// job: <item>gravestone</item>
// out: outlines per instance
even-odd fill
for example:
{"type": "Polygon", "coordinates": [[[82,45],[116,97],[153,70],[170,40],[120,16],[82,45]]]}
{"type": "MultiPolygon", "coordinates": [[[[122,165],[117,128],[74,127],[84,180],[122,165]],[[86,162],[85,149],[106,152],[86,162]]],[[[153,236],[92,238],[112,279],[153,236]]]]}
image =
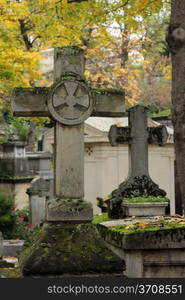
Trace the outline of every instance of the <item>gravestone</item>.
{"type": "Polygon", "coordinates": [[[43,176],[34,178],[31,183],[30,188],[27,189],[27,193],[29,196],[29,220],[30,224],[35,225],[42,223],[46,220],[46,206],[47,200],[53,199],[54,196],[53,191],[53,176],[43,175],[43,174],[41,175],[43,176]]]}
{"type": "Polygon", "coordinates": [[[29,169],[30,174],[37,174],[38,176],[32,180],[30,187],[27,189],[27,193],[29,196],[29,220],[30,224],[35,225],[39,224],[44,222],[46,218],[46,201],[54,198],[53,189],[53,177],[52,158],[52,154],[49,152],[40,151],[38,152],[27,152],[26,154],[28,159],[29,169]]]}
{"type": "Polygon", "coordinates": [[[167,141],[168,135],[166,128],[164,125],[156,127],[147,127],[147,108],[139,105],[137,105],[128,109],[129,127],[117,127],[116,125],[112,125],[109,132],[109,140],[112,146],[119,144],[129,144],[129,169],[128,178],[124,182],[120,184],[118,188],[112,192],[112,198],[109,202],[109,217],[122,217],[123,214],[121,204],[123,198],[141,197],[156,196],[165,196],[166,194],[165,190],[160,189],[158,185],[150,178],[148,168],[148,144],[157,144],[162,147],[167,141]]]}
{"type": "Polygon", "coordinates": [[[10,142],[3,143],[2,146],[2,155],[0,158],[0,177],[3,178],[7,178],[15,176],[18,177],[24,177],[28,175],[28,163],[25,151],[25,144],[21,142],[17,141],[8,141],[10,142]]]}
{"type": "Polygon", "coordinates": [[[48,151],[40,151],[36,152],[26,152],[26,156],[28,160],[29,171],[29,175],[30,174],[36,175],[34,174],[41,175],[53,175],[52,160],[52,153],[48,151]]]}
{"type": "Polygon", "coordinates": [[[0,157],[0,188],[1,192],[8,196],[15,197],[15,205],[21,208],[27,204],[28,198],[26,194],[26,191],[30,183],[33,178],[33,176],[29,174],[28,165],[28,160],[26,156],[25,147],[24,143],[16,140],[12,140],[2,144],[2,153],[0,157]]]}
{"type": "Polygon", "coordinates": [[[122,269],[120,262],[109,250],[107,250],[95,227],[90,223],[92,219],[92,208],[90,204],[84,200],[84,121],[90,116],[114,116],[116,117],[124,115],[124,94],[121,90],[103,89],[91,89],[87,84],[84,78],[84,54],[83,50],[76,47],[64,47],[55,49],[54,56],[54,75],[55,83],[49,88],[15,88],[12,106],[14,115],[19,116],[47,116],[52,117],[55,121],[55,146],[54,179],[54,192],[55,198],[47,202],[47,220],[38,239],[30,248],[26,249],[20,258],[20,265],[24,275],[37,274],[61,274],[68,273],[73,274],[109,272],[113,273],[122,269]]]}

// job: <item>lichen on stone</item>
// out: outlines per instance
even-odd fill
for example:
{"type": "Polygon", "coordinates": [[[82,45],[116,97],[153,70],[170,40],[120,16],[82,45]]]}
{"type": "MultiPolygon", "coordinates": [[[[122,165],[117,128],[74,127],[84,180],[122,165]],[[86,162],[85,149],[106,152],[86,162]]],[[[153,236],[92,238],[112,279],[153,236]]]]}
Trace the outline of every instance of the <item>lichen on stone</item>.
{"type": "Polygon", "coordinates": [[[84,78],[79,75],[79,74],[72,72],[65,72],[61,74],[60,78],[55,81],[54,85],[56,85],[60,83],[62,81],[66,81],[70,80],[69,81],[71,80],[80,82],[85,83],[87,84],[84,78]]]}
{"type": "Polygon", "coordinates": [[[85,51],[81,48],[77,46],[62,46],[64,47],[57,48],[57,56],[75,55],[78,55],[84,52],[85,51]]]}
{"type": "Polygon", "coordinates": [[[26,88],[20,87],[18,87],[14,89],[14,94],[17,95],[21,94],[25,92],[29,92],[34,95],[39,95],[44,94],[42,95],[47,95],[49,91],[49,88],[47,87],[30,87],[26,88]]]}
{"type": "Polygon", "coordinates": [[[118,94],[116,95],[123,95],[124,91],[119,89],[109,88],[92,88],[91,92],[95,94],[102,95],[110,95],[110,94],[114,95],[118,94]]]}

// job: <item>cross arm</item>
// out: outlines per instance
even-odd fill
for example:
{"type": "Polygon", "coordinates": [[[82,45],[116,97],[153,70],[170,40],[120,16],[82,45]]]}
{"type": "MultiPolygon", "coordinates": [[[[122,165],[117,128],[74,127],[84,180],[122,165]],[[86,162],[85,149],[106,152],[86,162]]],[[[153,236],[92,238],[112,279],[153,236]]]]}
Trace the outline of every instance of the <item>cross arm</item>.
{"type": "Polygon", "coordinates": [[[149,135],[148,136],[148,143],[151,144],[159,144],[157,145],[162,146],[167,143],[167,142],[169,135],[165,125],[161,125],[157,127],[149,127],[148,130],[149,135]]]}
{"type": "MultiPolygon", "coordinates": [[[[120,127],[116,125],[112,125],[110,128],[108,136],[109,138],[110,144],[113,146],[115,146],[119,144],[129,144],[130,140],[131,142],[131,137],[130,128],[128,127],[120,127]]],[[[148,127],[148,144],[157,144],[160,146],[162,146],[166,144],[168,139],[169,134],[168,133],[165,125],[161,125],[157,127],[148,127]]]]}
{"type": "Polygon", "coordinates": [[[112,89],[91,89],[91,93],[94,103],[94,107],[93,111],[92,116],[107,117],[121,117],[125,116],[125,104],[124,106],[125,99],[125,95],[124,91],[120,90],[112,89]]]}
{"type": "Polygon", "coordinates": [[[130,135],[130,128],[128,127],[120,127],[116,125],[112,125],[110,128],[108,135],[109,141],[112,146],[115,146],[119,144],[127,144],[129,143],[130,135]]]}
{"type": "Polygon", "coordinates": [[[34,88],[15,88],[13,92],[12,102],[11,103],[12,109],[14,116],[23,116],[28,117],[37,116],[41,116],[45,117],[50,116],[46,103],[47,97],[50,89],[46,87],[36,87],[34,88]]]}

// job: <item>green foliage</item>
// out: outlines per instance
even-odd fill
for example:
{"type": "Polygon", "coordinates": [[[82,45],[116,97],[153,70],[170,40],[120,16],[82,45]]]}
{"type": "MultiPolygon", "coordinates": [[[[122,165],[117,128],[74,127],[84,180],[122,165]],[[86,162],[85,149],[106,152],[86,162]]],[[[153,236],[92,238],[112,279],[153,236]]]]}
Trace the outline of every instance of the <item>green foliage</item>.
{"type": "Polygon", "coordinates": [[[151,196],[149,197],[139,197],[127,198],[123,198],[123,202],[130,203],[148,203],[163,202],[170,202],[170,200],[168,198],[164,197],[155,197],[151,196]]]}
{"type": "Polygon", "coordinates": [[[32,224],[29,223],[29,207],[27,206],[23,207],[25,208],[15,210],[15,214],[16,218],[15,224],[13,230],[11,234],[11,238],[14,239],[21,239],[25,240],[29,239],[31,235],[32,235],[40,229],[42,225],[40,224],[36,225],[32,224]]]}
{"type": "Polygon", "coordinates": [[[167,117],[171,116],[171,109],[164,109],[166,110],[162,110],[158,112],[154,113],[151,114],[151,118],[163,117],[167,117]]]}
{"type": "Polygon", "coordinates": [[[109,218],[107,213],[101,213],[103,214],[95,215],[93,218],[92,224],[96,225],[97,224],[107,221],[108,221],[112,220],[109,218]]]}
{"type": "Polygon", "coordinates": [[[50,121],[49,118],[38,118],[36,117],[31,119],[31,118],[18,117],[14,117],[11,111],[7,107],[2,109],[1,110],[1,118],[3,122],[2,121],[1,127],[6,135],[2,139],[1,137],[1,142],[5,142],[10,141],[17,139],[25,143],[29,142],[28,141],[31,125],[30,125],[31,120],[35,122],[37,126],[36,125],[35,135],[36,139],[38,139],[40,132],[40,128],[42,127],[50,121]]]}
{"type": "Polygon", "coordinates": [[[0,193],[0,230],[2,233],[4,238],[10,238],[12,230],[13,230],[16,218],[13,210],[12,209],[14,202],[14,198],[10,196],[8,196],[2,193],[0,193]]]}

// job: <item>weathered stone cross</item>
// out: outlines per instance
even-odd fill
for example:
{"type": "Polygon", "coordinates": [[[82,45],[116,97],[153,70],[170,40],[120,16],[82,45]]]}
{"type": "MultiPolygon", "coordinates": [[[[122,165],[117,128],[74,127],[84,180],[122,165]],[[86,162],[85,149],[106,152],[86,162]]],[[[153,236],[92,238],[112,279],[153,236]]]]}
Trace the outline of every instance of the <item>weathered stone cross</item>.
{"type": "Polygon", "coordinates": [[[117,127],[116,125],[112,125],[109,132],[109,140],[112,146],[119,144],[129,144],[129,158],[130,162],[129,171],[129,176],[134,177],[136,176],[149,175],[148,168],[148,144],[157,144],[162,146],[167,142],[168,134],[165,126],[151,127],[147,127],[147,108],[143,106],[137,105],[128,109],[129,127],[117,127]]]}
{"type": "Polygon", "coordinates": [[[124,91],[109,89],[106,90],[89,88],[84,78],[84,68],[85,64],[84,53],[82,49],[75,47],[64,47],[55,49],[54,54],[54,79],[55,83],[49,88],[36,87],[36,88],[15,88],[12,104],[12,109],[15,116],[47,116],[52,118],[56,121],[55,126],[55,154],[54,177],[55,199],[48,204],[47,221],[90,221],[92,217],[92,208],[84,201],[84,121],[90,116],[96,116],[119,117],[124,115],[124,91]]]}
{"type": "Polygon", "coordinates": [[[122,198],[142,196],[146,197],[151,195],[154,196],[165,196],[166,192],[159,188],[159,186],[153,182],[149,175],[148,166],[148,144],[157,144],[162,146],[167,142],[168,134],[165,126],[151,127],[147,127],[147,108],[139,105],[137,105],[129,109],[128,108],[129,127],[117,127],[116,125],[112,125],[109,132],[109,140],[112,146],[119,144],[129,144],[129,169],[128,178],[124,182],[120,184],[117,190],[113,191],[113,198],[114,198],[112,202],[116,212],[116,215],[119,208],[119,203],[122,198]],[[116,209],[116,202],[118,206],[116,209]]]}

